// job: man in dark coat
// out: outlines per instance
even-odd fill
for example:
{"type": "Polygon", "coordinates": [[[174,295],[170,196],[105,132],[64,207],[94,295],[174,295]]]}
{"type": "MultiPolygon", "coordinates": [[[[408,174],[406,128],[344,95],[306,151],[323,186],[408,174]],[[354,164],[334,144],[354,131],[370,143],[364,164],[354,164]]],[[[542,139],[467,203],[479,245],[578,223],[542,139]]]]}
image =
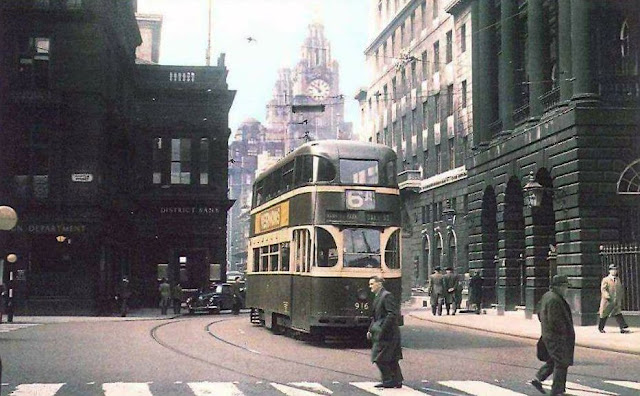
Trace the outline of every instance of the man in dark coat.
{"type": "Polygon", "coordinates": [[[120,314],[122,317],[126,317],[128,313],[128,302],[130,298],[132,293],[131,294],[130,282],[127,276],[124,276],[118,285],[117,295],[116,298],[120,300],[120,314]]]}
{"type": "Polygon", "coordinates": [[[369,286],[371,290],[375,295],[373,303],[373,318],[367,334],[367,339],[372,341],[372,352],[371,359],[378,367],[380,371],[382,380],[380,384],[374,386],[378,388],[402,388],[402,384],[403,378],[399,364],[399,360],[402,359],[401,339],[398,321],[399,311],[397,303],[393,295],[383,288],[383,278],[376,276],[369,279],[369,286]]]}
{"type": "MultiPolygon", "coordinates": [[[[454,301],[455,297],[455,292],[458,286],[458,280],[457,276],[453,272],[453,268],[448,266],[445,270],[446,272],[443,277],[444,297],[447,315],[450,315],[451,305],[454,301]]],[[[455,316],[455,308],[453,313],[455,316]]]]}
{"type": "Polygon", "coordinates": [[[442,307],[444,295],[443,275],[441,273],[441,267],[434,267],[434,273],[429,276],[428,293],[430,297],[430,301],[433,315],[441,315],[442,311],[442,307]]]}
{"type": "Polygon", "coordinates": [[[555,275],[552,280],[550,290],[543,295],[539,304],[538,316],[541,323],[541,336],[538,346],[538,358],[546,361],[530,384],[542,393],[545,393],[541,383],[553,373],[553,381],[550,395],[564,395],[568,367],[573,364],[575,341],[575,335],[572,318],[571,310],[564,297],[568,288],[568,278],[564,275],[555,275]]]}
{"type": "Polygon", "coordinates": [[[480,274],[480,269],[474,271],[470,279],[469,284],[469,301],[471,306],[475,305],[475,313],[480,314],[482,309],[482,305],[483,279],[480,274]]]}

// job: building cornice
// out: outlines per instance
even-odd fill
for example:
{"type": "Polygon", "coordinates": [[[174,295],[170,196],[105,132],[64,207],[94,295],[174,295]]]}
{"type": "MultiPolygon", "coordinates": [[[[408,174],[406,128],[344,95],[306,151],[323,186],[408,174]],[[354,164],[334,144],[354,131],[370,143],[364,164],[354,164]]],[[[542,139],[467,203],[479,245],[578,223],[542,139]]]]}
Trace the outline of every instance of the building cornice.
{"type": "Polygon", "coordinates": [[[395,29],[399,24],[400,21],[404,21],[408,16],[412,12],[417,8],[420,2],[417,0],[411,0],[405,4],[405,5],[384,28],[373,40],[369,46],[365,50],[365,55],[367,55],[380,45],[395,29]]]}
{"type": "Polygon", "coordinates": [[[475,0],[452,0],[445,8],[445,12],[455,16],[457,14],[461,12],[475,0]]]}

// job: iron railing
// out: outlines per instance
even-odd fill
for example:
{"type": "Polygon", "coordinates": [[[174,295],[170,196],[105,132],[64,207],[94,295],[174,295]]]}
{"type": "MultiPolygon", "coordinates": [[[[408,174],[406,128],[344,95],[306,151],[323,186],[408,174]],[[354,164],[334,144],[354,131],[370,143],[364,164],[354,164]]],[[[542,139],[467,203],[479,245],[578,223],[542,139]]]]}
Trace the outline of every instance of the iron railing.
{"type": "Polygon", "coordinates": [[[626,244],[609,244],[600,246],[600,253],[603,277],[609,273],[608,268],[610,264],[616,264],[618,268],[618,274],[625,290],[622,305],[622,311],[640,311],[640,243],[630,243],[626,244]]]}

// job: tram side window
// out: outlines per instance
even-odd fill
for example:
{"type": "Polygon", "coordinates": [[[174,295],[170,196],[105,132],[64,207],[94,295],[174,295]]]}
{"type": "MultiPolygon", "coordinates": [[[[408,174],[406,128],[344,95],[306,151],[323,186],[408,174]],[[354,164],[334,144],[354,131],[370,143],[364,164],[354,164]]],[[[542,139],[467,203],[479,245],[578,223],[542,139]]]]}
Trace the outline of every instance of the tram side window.
{"type": "Polygon", "coordinates": [[[308,272],[310,267],[311,251],[311,247],[310,234],[308,230],[304,229],[298,230],[293,230],[293,242],[295,251],[294,254],[295,272],[308,272]]]}
{"type": "Polygon", "coordinates": [[[254,248],[253,251],[253,272],[259,272],[260,270],[260,249],[258,248],[254,248]]]}
{"type": "Polygon", "coordinates": [[[264,181],[259,181],[261,182],[256,183],[254,197],[254,206],[257,206],[262,204],[264,199],[264,181]]]}
{"type": "Polygon", "coordinates": [[[295,158],[295,185],[299,186],[313,181],[313,156],[307,155],[306,155],[295,158]]]}
{"type": "Polygon", "coordinates": [[[344,159],[340,159],[340,182],[344,184],[378,185],[379,181],[378,174],[378,162],[375,160],[364,160],[344,159]]]}
{"type": "Polygon", "coordinates": [[[290,246],[289,242],[284,242],[286,243],[281,243],[280,247],[281,255],[281,270],[284,271],[289,271],[290,265],[289,267],[290,255],[290,246]]]}
{"type": "Polygon", "coordinates": [[[374,229],[362,228],[348,228],[343,230],[344,246],[344,255],[343,262],[345,267],[370,268],[379,268],[381,259],[380,256],[380,231],[374,229]]]}
{"type": "Polygon", "coordinates": [[[392,234],[386,244],[385,249],[385,262],[386,266],[390,269],[396,269],[400,268],[399,236],[400,234],[399,230],[397,230],[392,233],[392,234]]]}
{"type": "Polygon", "coordinates": [[[294,184],[294,161],[290,161],[289,163],[285,164],[282,168],[282,186],[284,191],[288,191],[292,189],[294,184]]]}
{"type": "Polygon", "coordinates": [[[279,246],[280,245],[276,244],[275,245],[271,245],[269,248],[270,252],[269,256],[270,260],[270,270],[273,271],[278,271],[279,269],[279,246]]]}
{"type": "Polygon", "coordinates": [[[338,253],[335,241],[332,235],[325,229],[318,227],[316,230],[316,237],[317,245],[316,249],[317,255],[316,265],[319,267],[332,267],[336,265],[338,261],[338,253]]]}

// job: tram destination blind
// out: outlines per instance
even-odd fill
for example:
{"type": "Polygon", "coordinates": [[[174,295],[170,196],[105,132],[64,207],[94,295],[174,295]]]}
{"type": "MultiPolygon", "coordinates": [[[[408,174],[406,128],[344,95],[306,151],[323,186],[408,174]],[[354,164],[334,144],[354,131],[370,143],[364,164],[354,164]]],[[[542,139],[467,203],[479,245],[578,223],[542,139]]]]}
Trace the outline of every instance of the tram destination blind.
{"type": "Polygon", "coordinates": [[[325,214],[326,223],[355,224],[387,225],[392,222],[392,213],[388,212],[351,211],[333,211],[327,210],[325,214]]]}

